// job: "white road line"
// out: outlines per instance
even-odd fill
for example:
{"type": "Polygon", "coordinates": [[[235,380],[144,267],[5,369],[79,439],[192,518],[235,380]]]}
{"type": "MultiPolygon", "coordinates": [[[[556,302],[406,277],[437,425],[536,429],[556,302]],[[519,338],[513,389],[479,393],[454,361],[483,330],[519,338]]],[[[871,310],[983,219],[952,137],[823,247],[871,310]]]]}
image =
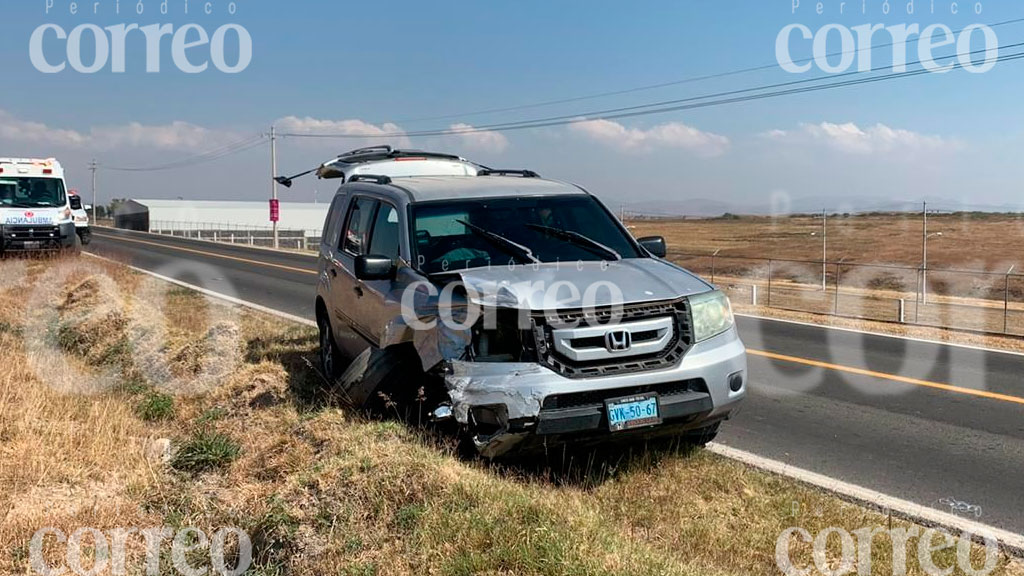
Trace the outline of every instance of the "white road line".
{"type": "MultiPolygon", "coordinates": [[[[858,334],[872,336],[951,347],[1013,356],[1024,357],[1024,353],[964,344],[934,340],[862,330],[858,329],[825,325],[793,320],[768,317],[750,314],[734,313],[735,316],[770,322],[782,323],[858,334]]],[[[931,328],[931,327],[908,324],[906,326],[912,328],[916,327],[931,328]]],[[[1006,336],[1011,338],[1014,336],[1008,335],[1006,336]]],[[[933,328],[939,330],[943,328],[933,328]]]]}
{"type": "Polygon", "coordinates": [[[1024,556],[1024,536],[993,527],[948,513],[894,497],[872,490],[751,453],[712,442],[706,447],[710,452],[748,465],[758,469],[790,478],[798,481],[842,496],[862,505],[884,511],[891,511],[893,515],[926,526],[938,526],[953,532],[966,533],[982,538],[987,537],[997,540],[1006,551],[1016,556],[1024,556]]]}

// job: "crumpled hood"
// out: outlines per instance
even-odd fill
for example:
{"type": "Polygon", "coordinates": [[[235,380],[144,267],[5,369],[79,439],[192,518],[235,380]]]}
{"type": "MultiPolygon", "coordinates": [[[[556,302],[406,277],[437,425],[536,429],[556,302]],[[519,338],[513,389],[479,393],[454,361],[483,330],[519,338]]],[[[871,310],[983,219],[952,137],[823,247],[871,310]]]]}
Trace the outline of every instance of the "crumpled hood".
{"type": "Polygon", "coordinates": [[[0,224],[5,225],[54,225],[60,223],[63,219],[64,208],[2,208],[0,211],[0,224]]]}
{"type": "Polygon", "coordinates": [[[481,295],[473,299],[479,304],[531,310],[543,310],[579,308],[585,305],[602,306],[671,300],[712,290],[710,285],[688,271],[667,262],[651,258],[640,258],[609,262],[549,263],[536,265],[496,266],[460,272],[463,283],[481,295]],[[584,298],[588,291],[593,297],[584,298]],[[616,290],[621,296],[616,299],[616,290]]]}

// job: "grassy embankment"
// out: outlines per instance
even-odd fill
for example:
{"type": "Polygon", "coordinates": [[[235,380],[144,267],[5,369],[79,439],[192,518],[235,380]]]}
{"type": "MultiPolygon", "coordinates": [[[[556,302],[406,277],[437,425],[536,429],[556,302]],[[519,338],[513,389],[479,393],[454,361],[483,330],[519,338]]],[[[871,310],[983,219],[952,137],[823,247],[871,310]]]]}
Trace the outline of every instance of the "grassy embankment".
{"type": "MultiPolygon", "coordinates": [[[[309,362],[315,358],[315,331],[223,304],[90,259],[59,264],[17,261],[0,263],[0,549],[0,574],[28,574],[29,539],[41,527],[56,527],[68,534],[81,527],[198,527],[210,534],[228,524],[246,530],[254,544],[253,574],[775,574],[775,540],[784,529],[799,525],[814,534],[831,525],[847,529],[887,526],[888,518],[834,497],[703,452],[669,448],[559,464],[559,475],[539,464],[504,468],[459,460],[450,441],[394,421],[373,420],[333,403],[309,362]]],[[[874,574],[892,574],[892,547],[880,538],[873,548],[874,574]]],[[[143,573],[142,541],[129,540],[129,573],[143,573]]],[[[802,543],[792,549],[797,566],[812,565],[810,547],[802,543]]],[[[66,548],[51,540],[46,549],[52,565],[59,566],[66,548]]],[[[919,574],[916,540],[910,540],[910,574],[919,574]]],[[[952,551],[935,555],[940,566],[953,564],[952,551]]],[[[998,573],[1017,573],[1003,559],[998,573]]],[[[163,573],[174,574],[169,558],[162,565],[163,573]]],[[[198,567],[204,555],[189,556],[198,567]]]]}

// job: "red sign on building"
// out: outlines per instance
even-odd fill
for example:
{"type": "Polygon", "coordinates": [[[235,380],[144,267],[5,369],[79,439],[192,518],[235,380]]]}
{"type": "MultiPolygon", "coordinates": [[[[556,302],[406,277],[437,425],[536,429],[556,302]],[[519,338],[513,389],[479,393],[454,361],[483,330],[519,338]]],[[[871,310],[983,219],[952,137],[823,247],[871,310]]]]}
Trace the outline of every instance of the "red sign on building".
{"type": "Polygon", "coordinates": [[[280,205],[279,200],[275,199],[270,199],[270,222],[279,222],[280,218],[280,205]]]}

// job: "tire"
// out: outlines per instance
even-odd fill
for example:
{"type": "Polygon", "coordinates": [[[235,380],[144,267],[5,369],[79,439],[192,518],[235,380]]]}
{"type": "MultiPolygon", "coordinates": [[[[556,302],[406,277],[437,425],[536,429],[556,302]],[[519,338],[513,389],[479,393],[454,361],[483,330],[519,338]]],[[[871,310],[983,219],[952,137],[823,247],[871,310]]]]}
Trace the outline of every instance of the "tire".
{"type": "Polygon", "coordinates": [[[421,400],[419,394],[421,387],[426,392],[427,382],[419,358],[411,347],[403,346],[380,351],[374,355],[363,378],[363,389],[372,391],[365,400],[364,407],[373,412],[413,421],[421,419],[420,408],[433,409],[433,405],[428,402],[429,395],[421,400]]]}
{"type": "Polygon", "coordinates": [[[61,250],[61,254],[65,256],[71,256],[76,257],[81,255],[83,243],[76,232],[73,237],[72,245],[61,250]]]}
{"type": "Polygon", "coordinates": [[[683,437],[686,442],[694,446],[702,447],[707,445],[715,439],[719,431],[720,426],[720,422],[703,428],[699,428],[688,432],[683,437]]]}
{"type": "Polygon", "coordinates": [[[334,339],[329,320],[322,312],[317,317],[320,347],[319,354],[320,368],[324,376],[333,386],[341,375],[341,355],[334,339]]]}

